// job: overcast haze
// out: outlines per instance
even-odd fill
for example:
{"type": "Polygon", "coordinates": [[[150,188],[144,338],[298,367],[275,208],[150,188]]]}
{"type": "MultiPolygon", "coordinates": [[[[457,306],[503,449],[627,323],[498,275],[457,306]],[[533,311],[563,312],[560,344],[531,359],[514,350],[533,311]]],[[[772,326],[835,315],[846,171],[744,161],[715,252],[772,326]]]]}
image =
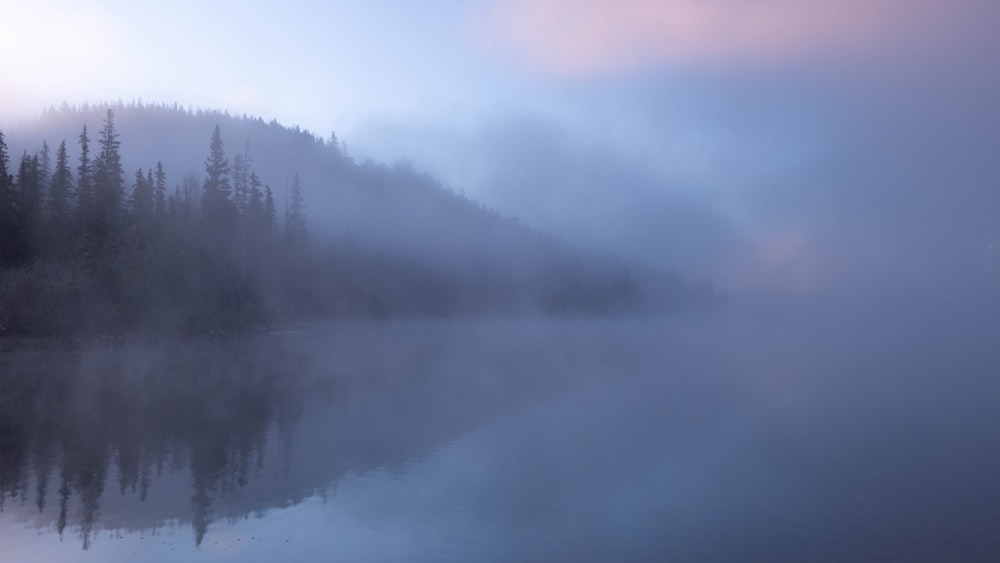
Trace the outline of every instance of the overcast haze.
{"type": "Polygon", "coordinates": [[[1000,86],[999,3],[973,0],[844,0],[828,2],[708,0],[484,0],[285,2],[175,2],[165,5],[107,0],[90,2],[1,0],[0,127],[4,130],[54,104],[138,99],[253,114],[344,139],[355,158],[410,159],[457,190],[560,236],[714,281],[734,294],[825,294],[845,292],[994,293],[1000,274],[1000,86]]]}

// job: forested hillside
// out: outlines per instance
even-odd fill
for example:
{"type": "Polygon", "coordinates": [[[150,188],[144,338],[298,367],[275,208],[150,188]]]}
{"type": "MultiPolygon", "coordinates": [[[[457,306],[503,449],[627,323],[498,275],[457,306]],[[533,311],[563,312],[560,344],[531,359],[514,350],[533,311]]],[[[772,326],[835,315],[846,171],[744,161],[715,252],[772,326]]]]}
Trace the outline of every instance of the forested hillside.
{"type": "Polygon", "coordinates": [[[483,314],[600,314],[668,310],[703,305],[715,298],[709,285],[688,285],[677,277],[583,252],[480,206],[404,164],[355,163],[333,135],[324,140],[308,132],[252,118],[163,106],[119,105],[51,110],[0,141],[0,334],[229,333],[257,329],[281,323],[352,316],[429,316],[483,314]]]}

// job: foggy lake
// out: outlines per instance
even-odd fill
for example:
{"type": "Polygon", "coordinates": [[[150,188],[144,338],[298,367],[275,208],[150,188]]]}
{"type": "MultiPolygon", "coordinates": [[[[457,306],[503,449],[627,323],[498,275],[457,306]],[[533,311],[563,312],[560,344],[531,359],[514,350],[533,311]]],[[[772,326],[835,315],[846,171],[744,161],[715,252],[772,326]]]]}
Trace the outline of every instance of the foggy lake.
{"type": "Polygon", "coordinates": [[[659,319],[553,319],[347,321],[239,338],[117,343],[93,341],[6,351],[0,354],[0,552],[4,561],[861,561],[986,560],[1000,551],[1000,409],[998,323],[995,309],[940,306],[832,307],[737,307],[724,311],[659,319]]]}
{"type": "Polygon", "coordinates": [[[0,1],[0,328],[0,563],[67,562],[653,563],[999,562],[1000,547],[1000,0],[339,0],[335,2],[0,1]]]}

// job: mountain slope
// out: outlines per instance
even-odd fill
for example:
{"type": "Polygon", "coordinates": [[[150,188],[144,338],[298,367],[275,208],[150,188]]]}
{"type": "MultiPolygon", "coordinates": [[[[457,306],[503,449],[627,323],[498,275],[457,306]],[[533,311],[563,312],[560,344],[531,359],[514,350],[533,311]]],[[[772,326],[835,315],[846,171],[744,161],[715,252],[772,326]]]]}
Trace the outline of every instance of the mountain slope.
{"type": "MultiPolygon", "coordinates": [[[[214,111],[190,111],[171,106],[121,105],[52,109],[38,120],[8,133],[13,209],[29,209],[28,200],[48,201],[52,195],[53,149],[65,140],[73,181],[79,184],[80,134],[86,124],[93,154],[102,155],[110,115],[120,148],[122,174],[107,225],[99,229],[82,218],[66,227],[81,235],[64,240],[52,235],[62,228],[44,217],[45,205],[39,207],[36,231],[21,238],[38,240],[26,259],[7,261],[0,284],[0,322],[22,332],[122,331],[153,327],[160,331],[230,331],[279,322],[350,315],[407,315],[565,313],[603,313],[673,309],[705,304],[714,298],[710,285],[692,286],[673,276],[576,249],[460,196],[409,166],[354,162],[334,139],[324,140],[299,129],[214,111]],[[277,218],[256,217],[247,206],[246,185],[234,164],[241,158],[274,196],[277,218]],[[154,190],[151,170],[160,163],[165,173],[166,203],[143,215],[146,190],[154,190]],[[303,195],[310,243],[292,243],[287,226],[296,215],[296,194],[303,195]],[[33,295],[35,304],[53,300],[76,312],[67,315],[40,305],[27,312],[21,302],[33,295]],[[49,166],[40,150],[43,141],[50,147],[49,166]],[[215,177],[205,167],[211,157],[217,160],[215,177]],[[213,129],[220,136],[209,151],[213,129]],[[76,302],[95,303],[94,312],[76,302]]],[[[79,216],[86,205],[76,188],[75,211],[79,216]]]]}

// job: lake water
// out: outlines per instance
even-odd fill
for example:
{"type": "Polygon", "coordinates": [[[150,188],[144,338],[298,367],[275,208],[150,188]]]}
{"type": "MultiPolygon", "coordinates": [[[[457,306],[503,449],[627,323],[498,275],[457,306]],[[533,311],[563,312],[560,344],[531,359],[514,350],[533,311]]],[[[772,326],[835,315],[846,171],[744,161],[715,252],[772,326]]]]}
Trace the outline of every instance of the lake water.
{"type": "Polygon", "coordinates": [[[805,312],[732,311],[659,320],[539,320],[344,322],[298,331],[218,341],[100,344],[0,352],[0,561],[372,561],[996,561],[1000,553],[1000,317],[990,311],[906,308],[846,314],[835,308],[805,312]]]}

